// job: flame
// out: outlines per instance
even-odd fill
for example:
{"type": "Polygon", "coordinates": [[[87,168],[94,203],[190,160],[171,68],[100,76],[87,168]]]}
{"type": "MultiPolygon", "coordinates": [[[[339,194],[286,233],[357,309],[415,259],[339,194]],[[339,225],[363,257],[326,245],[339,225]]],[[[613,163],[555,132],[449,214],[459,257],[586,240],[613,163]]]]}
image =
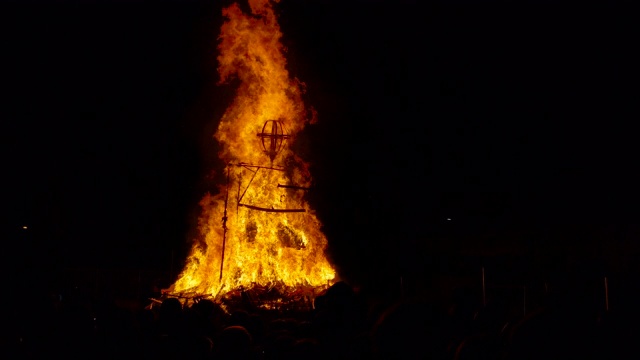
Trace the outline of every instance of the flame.
{"type": "Polygon", "coordinates": [[[282,35],[271,3],[267,0],[249,0],[252,15],[245,14],[236,3],[222,10],[226,20],[221,28],[218,57],[220,84],[237,77],[240,81],[236,97],[221,119],[214,137],[221,145],[220,157],[227,165],[225,170],[228,180],[217,195],[207,194],[201,201],[202,213],[199,220],[200,241],[193,246],[185,267],[170,291],[174,293],[191,293],[215,296],[227,293],[235,289],[255,286],[316,287],[330,284],[335,279],[335,271],[325,256],[326,238],[320,229],[322,225],[304,198],[304,188],[310,186],[311,178],[307,164],[288,148],[292,138],[305,126],[305,106],[301,98],[304,84],[290,77],[286,67],[285,50],[280,41],[282,35]]]}

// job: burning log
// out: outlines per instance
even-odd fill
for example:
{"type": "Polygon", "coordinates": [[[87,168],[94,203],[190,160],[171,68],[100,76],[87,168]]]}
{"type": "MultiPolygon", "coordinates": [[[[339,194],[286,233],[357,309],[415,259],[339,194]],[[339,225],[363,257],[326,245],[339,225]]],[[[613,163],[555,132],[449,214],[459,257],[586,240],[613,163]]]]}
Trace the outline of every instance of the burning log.
{"type": "Polygon", "coordinates": [[[286,185],[278,184],[277,187],[282,188],[286,188],[300,190],[310,190],[310,188],[309,187],[305,187],[290,185],[286,185]]]}
{"type": "Polygon", "coordinates": [[[282,212],[280,213],[289,212],[304,212],[307,210],[303,209],[283,209],[265,208],[249,205],[239,203],[238,205],[244,207],[254,210],[269,212],[282,212]]]}

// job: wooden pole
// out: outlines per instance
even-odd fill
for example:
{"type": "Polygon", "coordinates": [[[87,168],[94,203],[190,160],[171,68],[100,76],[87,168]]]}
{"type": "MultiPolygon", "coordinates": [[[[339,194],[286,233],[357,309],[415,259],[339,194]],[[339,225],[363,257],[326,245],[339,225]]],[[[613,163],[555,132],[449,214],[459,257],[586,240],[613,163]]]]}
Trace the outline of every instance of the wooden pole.
{"type": "Polygon", "coordinates": [[[223,237],[220,269],[219,280],[221,281],[223,274],[223,269],[225,253],[226,237],[227,229],[228,229],[226,225],[227,221],[227,209],[229,190],[229,165],[227,165],[227,181],[226,192],[224,212],[223,219],[222,217],[223,223],[223,237]]]}

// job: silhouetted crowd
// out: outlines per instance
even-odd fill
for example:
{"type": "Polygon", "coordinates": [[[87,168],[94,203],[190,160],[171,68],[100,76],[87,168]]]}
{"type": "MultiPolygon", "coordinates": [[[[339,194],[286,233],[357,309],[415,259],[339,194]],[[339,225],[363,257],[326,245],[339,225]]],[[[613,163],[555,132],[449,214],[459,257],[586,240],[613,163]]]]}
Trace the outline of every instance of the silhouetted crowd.
{"type": "Polygon", "coordinates": [[[637,357],[638,318],[632,307],[618,313],[595,309],[578,296],[558,296],[532,305],[526,316],[504,303],[494,302],[483,305],[465,298],[464,294],[441,301],[420,297],[383,300],[371,298],[340,281],[314,300],[314,309],[306,311],[262,311],[257,308],[225,308],[210,300],[200,300],[185,306],[176,298],[167,298],[155,307],[135,310],[112,303],[88,305],[84,302],[53,295],[45,299],[25,313],[12,313],[12,322],[5,322],[0,359],[40,359],[65,357],[84,359],[245,359],[249,360],[302,359],[425,359],[452,360],[485,359],[517,360],[522,359],[608,359],[637,357]]]}

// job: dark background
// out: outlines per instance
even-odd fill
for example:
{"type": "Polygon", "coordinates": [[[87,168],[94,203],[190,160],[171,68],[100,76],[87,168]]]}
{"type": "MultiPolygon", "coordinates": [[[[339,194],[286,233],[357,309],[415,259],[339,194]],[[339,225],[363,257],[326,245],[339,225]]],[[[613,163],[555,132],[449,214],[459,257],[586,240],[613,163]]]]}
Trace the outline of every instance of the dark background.
{"type": "MultiPolygon", "coordinates": [[[[283,1],[277,5],[291,74],[307,84],[306,103],[318,111],[318,123],[308,127],[295,143],[301,156],[311,162],[315,185],[308,197],[324,225],[329,241],[328,254],[344,279],[367,286],[396,282],[399,275],[418,288],[435,274],[475,274],[483,264],[514,285],[571,272],[593,276],[634,274],[638,263],[637,115],[637,27],[631,2],[473,1],[283,1]]],[[[0,14],[1,65],[2,215],[3,268],[16,287],[35,282],[64,281],[65,269],[130,269],[162,274],[160,284],[167,286],[181,268],[195,233],[199,200],[206,191],[217,192],[215,174],[221,170],[212,136],[218,120],[235,94],[232,85],[217,86],[216,40],[222,20],[221,9],[229,1],[39,1],[3,2],[0,14]]]]}

